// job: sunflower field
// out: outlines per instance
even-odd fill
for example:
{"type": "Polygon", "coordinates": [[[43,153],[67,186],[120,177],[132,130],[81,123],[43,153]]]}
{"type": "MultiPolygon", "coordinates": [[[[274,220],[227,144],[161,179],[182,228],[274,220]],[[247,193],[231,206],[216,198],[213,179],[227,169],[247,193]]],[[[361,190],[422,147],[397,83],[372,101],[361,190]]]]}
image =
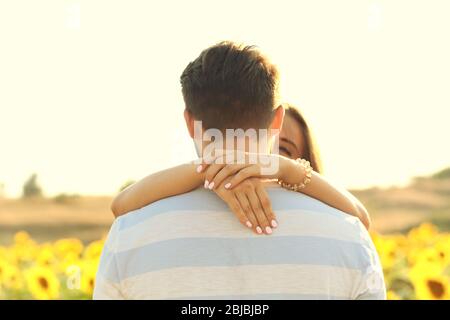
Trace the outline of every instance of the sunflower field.
{"type": "Polygon", "coordinates": [[[13,244],[8,247],[0,247],[0,299],[38,299],[42,300],[53,299],[91,299],[93,291],[96,273],[104,242],[103,240],[94,241],[86,246],[78,239],[61,239],[51,243],[37,244],[27,233],[22,231],[15,234],[13,244]]]}
{"type": "Polygon", "coordinates": [[[406,234],[390,235],[384,235],[372,234],[372,238],[378,252],[384,272],[388,298],[392,300],[405,299],[432,300],[450,300],[450,233],[440,233],[435,225],[428,223],[423,223],[418,227],[411,230],[406,234]]]}
{"type": "MultiPolygon", "coordinates": [[[[91,299],[95,280],[95,276],[104,241],[100,240],[84,245],[79,239],[61,239],[51,243],[38,244],[25,232],[19,232],[15,235],[13,244],[7,247],[0,247],[0,299],[91,299]]],[[[383,267],[387,287],[388,299],[450,299],[450,233],[442,233],[432,224],[425,223],[405,234],[387,235],[371,234],[378,251],[383,267]]]]}

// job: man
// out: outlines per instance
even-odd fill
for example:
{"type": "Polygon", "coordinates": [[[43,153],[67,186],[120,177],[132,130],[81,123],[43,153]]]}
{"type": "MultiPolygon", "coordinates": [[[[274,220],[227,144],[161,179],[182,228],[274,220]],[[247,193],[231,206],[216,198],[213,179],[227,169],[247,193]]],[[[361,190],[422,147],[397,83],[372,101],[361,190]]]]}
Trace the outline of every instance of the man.
{"type": "MultiPolygon", "coordinates": [[[[114,222],[104,248],[97,276],[94,299],[385,299],[383,275],[375,249],[366,230],[359,220],[302,194],[286,190],[280,187],[267,187],[279,224],[275,232],[269,236],[256,235],[245,229],[213,192],[203,189],[161,200],[119,218],[114,222]]],[[[196,144],[197,150],[204,150],[208,143],[199,138],[194,129],[196,120],[201,121],[201,136],[211,128],[223,132],[227,129],[280,129],[285,114],[277,99],[278,85],[278,69],[255,48],[223,42],[204,50],[199,57],[188,65],[181,76],[182,89],[186,107],[185,116],[187,127],[196,144]]]]}

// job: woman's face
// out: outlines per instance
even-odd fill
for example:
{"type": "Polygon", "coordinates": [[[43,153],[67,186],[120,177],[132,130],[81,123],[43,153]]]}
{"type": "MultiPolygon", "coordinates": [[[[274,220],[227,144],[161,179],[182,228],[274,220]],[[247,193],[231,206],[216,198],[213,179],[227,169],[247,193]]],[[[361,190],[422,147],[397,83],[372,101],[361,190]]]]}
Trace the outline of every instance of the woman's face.
{"type": "Polygon", "coordinates": [[[284,120],[282,128],[279,137],[279,153],[280,155],[294,159],[301,158],[303,151],[302,144],[303,140],[303,133],[297,121],[288,114],[285,114],[284,120]]]}

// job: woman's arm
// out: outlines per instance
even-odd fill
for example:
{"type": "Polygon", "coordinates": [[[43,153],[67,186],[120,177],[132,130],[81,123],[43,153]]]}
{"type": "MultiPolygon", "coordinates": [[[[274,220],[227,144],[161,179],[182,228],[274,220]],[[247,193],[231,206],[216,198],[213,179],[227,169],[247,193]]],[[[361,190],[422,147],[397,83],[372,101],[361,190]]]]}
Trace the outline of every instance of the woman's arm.
{"type": "MultiPolygon", "coordinates": [[[[359,218],[366,228],[369,229],[370,225],[370,220],[368,212],[358,199],[346,190],[337,186],[318,173],[314,172],[312,174],[311,182],[304,188],[299,191],[322,202],[323,202],[339,210],[359,218]]],[[[288,170],[292,172],[294,170],[300,170],[294,166],[288,170]]]]}
{"type": "MultiPolygon", "coordinates": [[[[302,182],[305,176],[304,168],[294,160],[278,155],[269,155],[273,161],[279,161],[279,169],[275,174],[269,175],[262,174],[261,164],[245,164],[211,165],[208,167],[205,179],[213,182],[213,186],[219,186],[226,177],[232,176],[225,186],[226,189],[231,189],[243,181],[251,177],[276,178],[292,184],[302,182]]],[[[339,210],[359,218],[368,230],[370,226],[370,220],[368,212],[360,202],[352,195],[348,191],[333,184],[324,177],[318,173],[314,172],[310,183],[299,191],[305,194],[323,202],[339,210]]]]}
{"type": "MultiPolygon", "coordinates": [[[[133,210],[137,209],[161,199],[191,191],[199,186],[204,184],[205,174],[198,171],[199,167],[198,164],[188,163],[149,175],[136,183],[127,188],[117,195],[111,204],[111,209],[116,217],[123,215],[133,210]]],[[[271,206],[270,200],[259,178],[250,178],[241,183],[232,190],[228,190],[223,188],[215,188],[215,192],[229,207],[243,225],[251,229],[258,234],[268,234],[272,233],[271,227],[277,227],[276,219],[271,206]],[[261,203],[261,205],[255,205],[255,203],[261,203]]],[[[209,187],[205,183],[205,188],[209,187]]]]}
{"type": "Polygon", "coordinates": [[[191,162],[161,171],[147,176],[119,193],[114,199],[111,205],[111,209],[115,218],[133,210],[137,209],[161,199],[191,191],[201,185],[204,180],[204,174],[197,172],[198,164],[191,162]]]}
{"type": "MultiPolygon", "coordinates": [[[[322,202],[323,202],[332,207],[359,218],[366,228],[369,229],[370,225],[370,220],[368,212],[358,199],[357,199],[346,190],[334,184],[317,172],[313,172],[310,183],[306,185],[307,186],[299,191],[322,202]]],[[[285,159],[280,159],[280,179],[281,179],[290,183],[297,183],[303,180],[305,174],[302,167],[294,160],[283,157],[285,159]]]]}

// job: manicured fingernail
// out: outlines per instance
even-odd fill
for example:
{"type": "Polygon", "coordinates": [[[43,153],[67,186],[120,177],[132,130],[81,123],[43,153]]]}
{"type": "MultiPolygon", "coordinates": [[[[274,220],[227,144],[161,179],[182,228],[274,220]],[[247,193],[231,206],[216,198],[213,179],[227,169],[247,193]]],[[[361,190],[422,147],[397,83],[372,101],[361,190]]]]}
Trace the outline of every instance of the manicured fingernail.
{"type": "Polygon", "coordinates": [[[272,234],[272,230],[268,225],[265,229],[266,233],[268,234],[272,234]]]}
{"type": "Polygon", "coordinates": [[[258,226],[256,229],[257,233],[260,234],[262,233],[262,229],[258,226]]]}
{"type": "Polygon", "coordinates": [[[276,221],[274,220],[272,220],[271,223],[272,227],[276,228],[278,225],[276,221]]]}
{"type": "Polygon", "coordinates": [[[231,187],[231,183],[227,183],[227,185],[226,183],[224,187],[227,189],[231,187]]]}
{"type": "Polygon", "coordinates": [[[196,169],[196,170],[199,174],[202,170],[202,165],[199,165],[196,169]]]}
{"type": "Polygon", "coordinates": [[[247,227],[251,228],[252,226],[251,222],[249,221],[246,222],[247,227]]]}
{"type": "Polygon", "coordinates": [[[208,187],[211,191],[212,190],[214,186],[214,182],[211,182],[208,187]]]}
{"type": "Polygon", "coordinates": [[[204,188],[208,188],[208,184],[209,184],[208,180],[205,180],[204,188]]]}

